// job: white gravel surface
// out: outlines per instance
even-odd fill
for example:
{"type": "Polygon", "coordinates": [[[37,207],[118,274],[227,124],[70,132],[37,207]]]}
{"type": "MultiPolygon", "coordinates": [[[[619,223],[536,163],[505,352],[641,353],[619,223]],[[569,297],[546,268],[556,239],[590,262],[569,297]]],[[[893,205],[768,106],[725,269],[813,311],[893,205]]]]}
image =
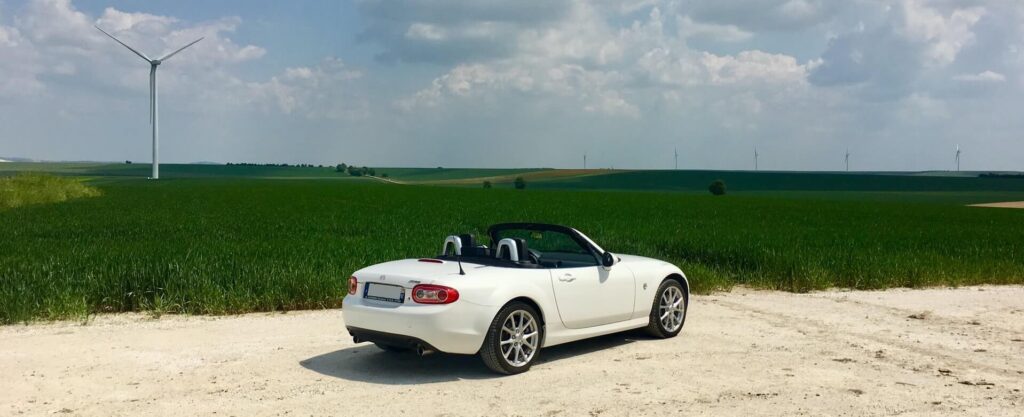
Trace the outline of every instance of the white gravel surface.
{"type": "Polygon", "coordinates": [[[40,415],[135,416],[143,415],[292,416],[363,415],[385,416],[542,415],[548,416],[691,415],[1024,415],[1024,286],[797,294],[744,290],[693,298],[685,328],[677,339],[654,340],[637,333],[618,334],[541,350],[541,362],[526,374],[502,378],[489,372],[476,357],[436,355],[423,358],[385,353],[370,344],[353,345],[338,310],[214,317],[149,316],[134,314],[103,315],[85,324],[68,322],[0,327],[0,416],[40,415]]]}

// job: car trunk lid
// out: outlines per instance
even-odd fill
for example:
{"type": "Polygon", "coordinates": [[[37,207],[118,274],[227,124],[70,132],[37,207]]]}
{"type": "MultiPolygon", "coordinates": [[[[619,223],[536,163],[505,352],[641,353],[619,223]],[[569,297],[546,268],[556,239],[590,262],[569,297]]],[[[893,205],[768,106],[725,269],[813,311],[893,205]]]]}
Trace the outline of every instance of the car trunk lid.
{"type": "Polygon", "coordinates": [[[452,278],[459,276],[459,267],[457,262],[428,258],[420,259],[407,259],[388,262],[375,265],[360,270],[355,273],[356,278],[361,282],[368,282],[393,285],[399,285],[406,288],[412,288],[418,284],[427,284],[436,283],[441,280],[447,281],[452,278]]]}

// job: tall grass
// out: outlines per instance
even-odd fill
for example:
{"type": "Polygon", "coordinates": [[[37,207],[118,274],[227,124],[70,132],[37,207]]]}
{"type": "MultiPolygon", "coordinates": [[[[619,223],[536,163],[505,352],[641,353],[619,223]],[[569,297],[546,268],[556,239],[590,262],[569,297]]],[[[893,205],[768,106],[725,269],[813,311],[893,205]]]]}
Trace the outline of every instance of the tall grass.
{"type": "Polygon", "coordinates": [[[0,177],[0,209],[6,209],[28,205],[36,204],[57,203],[72,199],[87,197],[94,197],[100,195],[99,190],[73,178],[60,177],[47,174],[35,173],[23,173],[10,177],[0,177]]]}
{"type": "Polygon", "coordinates": [[[445,235],[470,231],[481,235],[491,223],[517,221],[564,223],[579,228],[609,250],[655,257],[675,263],[687,273],[696,292],[708,292],[740,284],[799,292],[836,286],[863,289],[908,286],[1024,282],[1024,210],[980,209],[942,203],[890,200],[880,201],[728,195],[724,196],[622,192],[588,192],[400,186],[342,181],[208,179],[159,181],[115,181],[102,184],[103,197],[0,211],[0,314],[0,323],[73,317],[98,312],[129,311],[177,312],[207,314],[337,307],[345,293],[347,277],[356,269],[384,260],[434,255],[445,235]]]}

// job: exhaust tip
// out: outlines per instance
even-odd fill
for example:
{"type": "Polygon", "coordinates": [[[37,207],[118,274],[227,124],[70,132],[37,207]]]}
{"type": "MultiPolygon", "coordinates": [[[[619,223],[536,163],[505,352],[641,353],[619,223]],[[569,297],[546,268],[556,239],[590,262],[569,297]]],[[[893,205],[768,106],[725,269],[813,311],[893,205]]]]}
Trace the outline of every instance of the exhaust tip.
{"type": "Polygon", "coordinates": [[[418,343],[415,350],[417,355],[420,356],[426,356],[434,353],[434,351],[419,344],[418,343]]]}
{"type": "Polygon", "coordinates": [[[361,343],[364,341],[357,336],[353,336],[353,343],[357,343],[355,344],[361,343]]]}

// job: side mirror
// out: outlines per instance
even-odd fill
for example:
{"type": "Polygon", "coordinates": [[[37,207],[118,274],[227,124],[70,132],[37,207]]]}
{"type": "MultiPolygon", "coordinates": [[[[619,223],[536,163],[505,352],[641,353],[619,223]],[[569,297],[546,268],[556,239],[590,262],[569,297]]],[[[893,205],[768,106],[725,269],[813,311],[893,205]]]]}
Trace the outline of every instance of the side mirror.
{"type": "Polygon", "coordinates": [[[617,263],[618,259],[615,255],[610,252],[605,251],[602,256],[602,265],[606,267],[611,267],[617,263]]]}

